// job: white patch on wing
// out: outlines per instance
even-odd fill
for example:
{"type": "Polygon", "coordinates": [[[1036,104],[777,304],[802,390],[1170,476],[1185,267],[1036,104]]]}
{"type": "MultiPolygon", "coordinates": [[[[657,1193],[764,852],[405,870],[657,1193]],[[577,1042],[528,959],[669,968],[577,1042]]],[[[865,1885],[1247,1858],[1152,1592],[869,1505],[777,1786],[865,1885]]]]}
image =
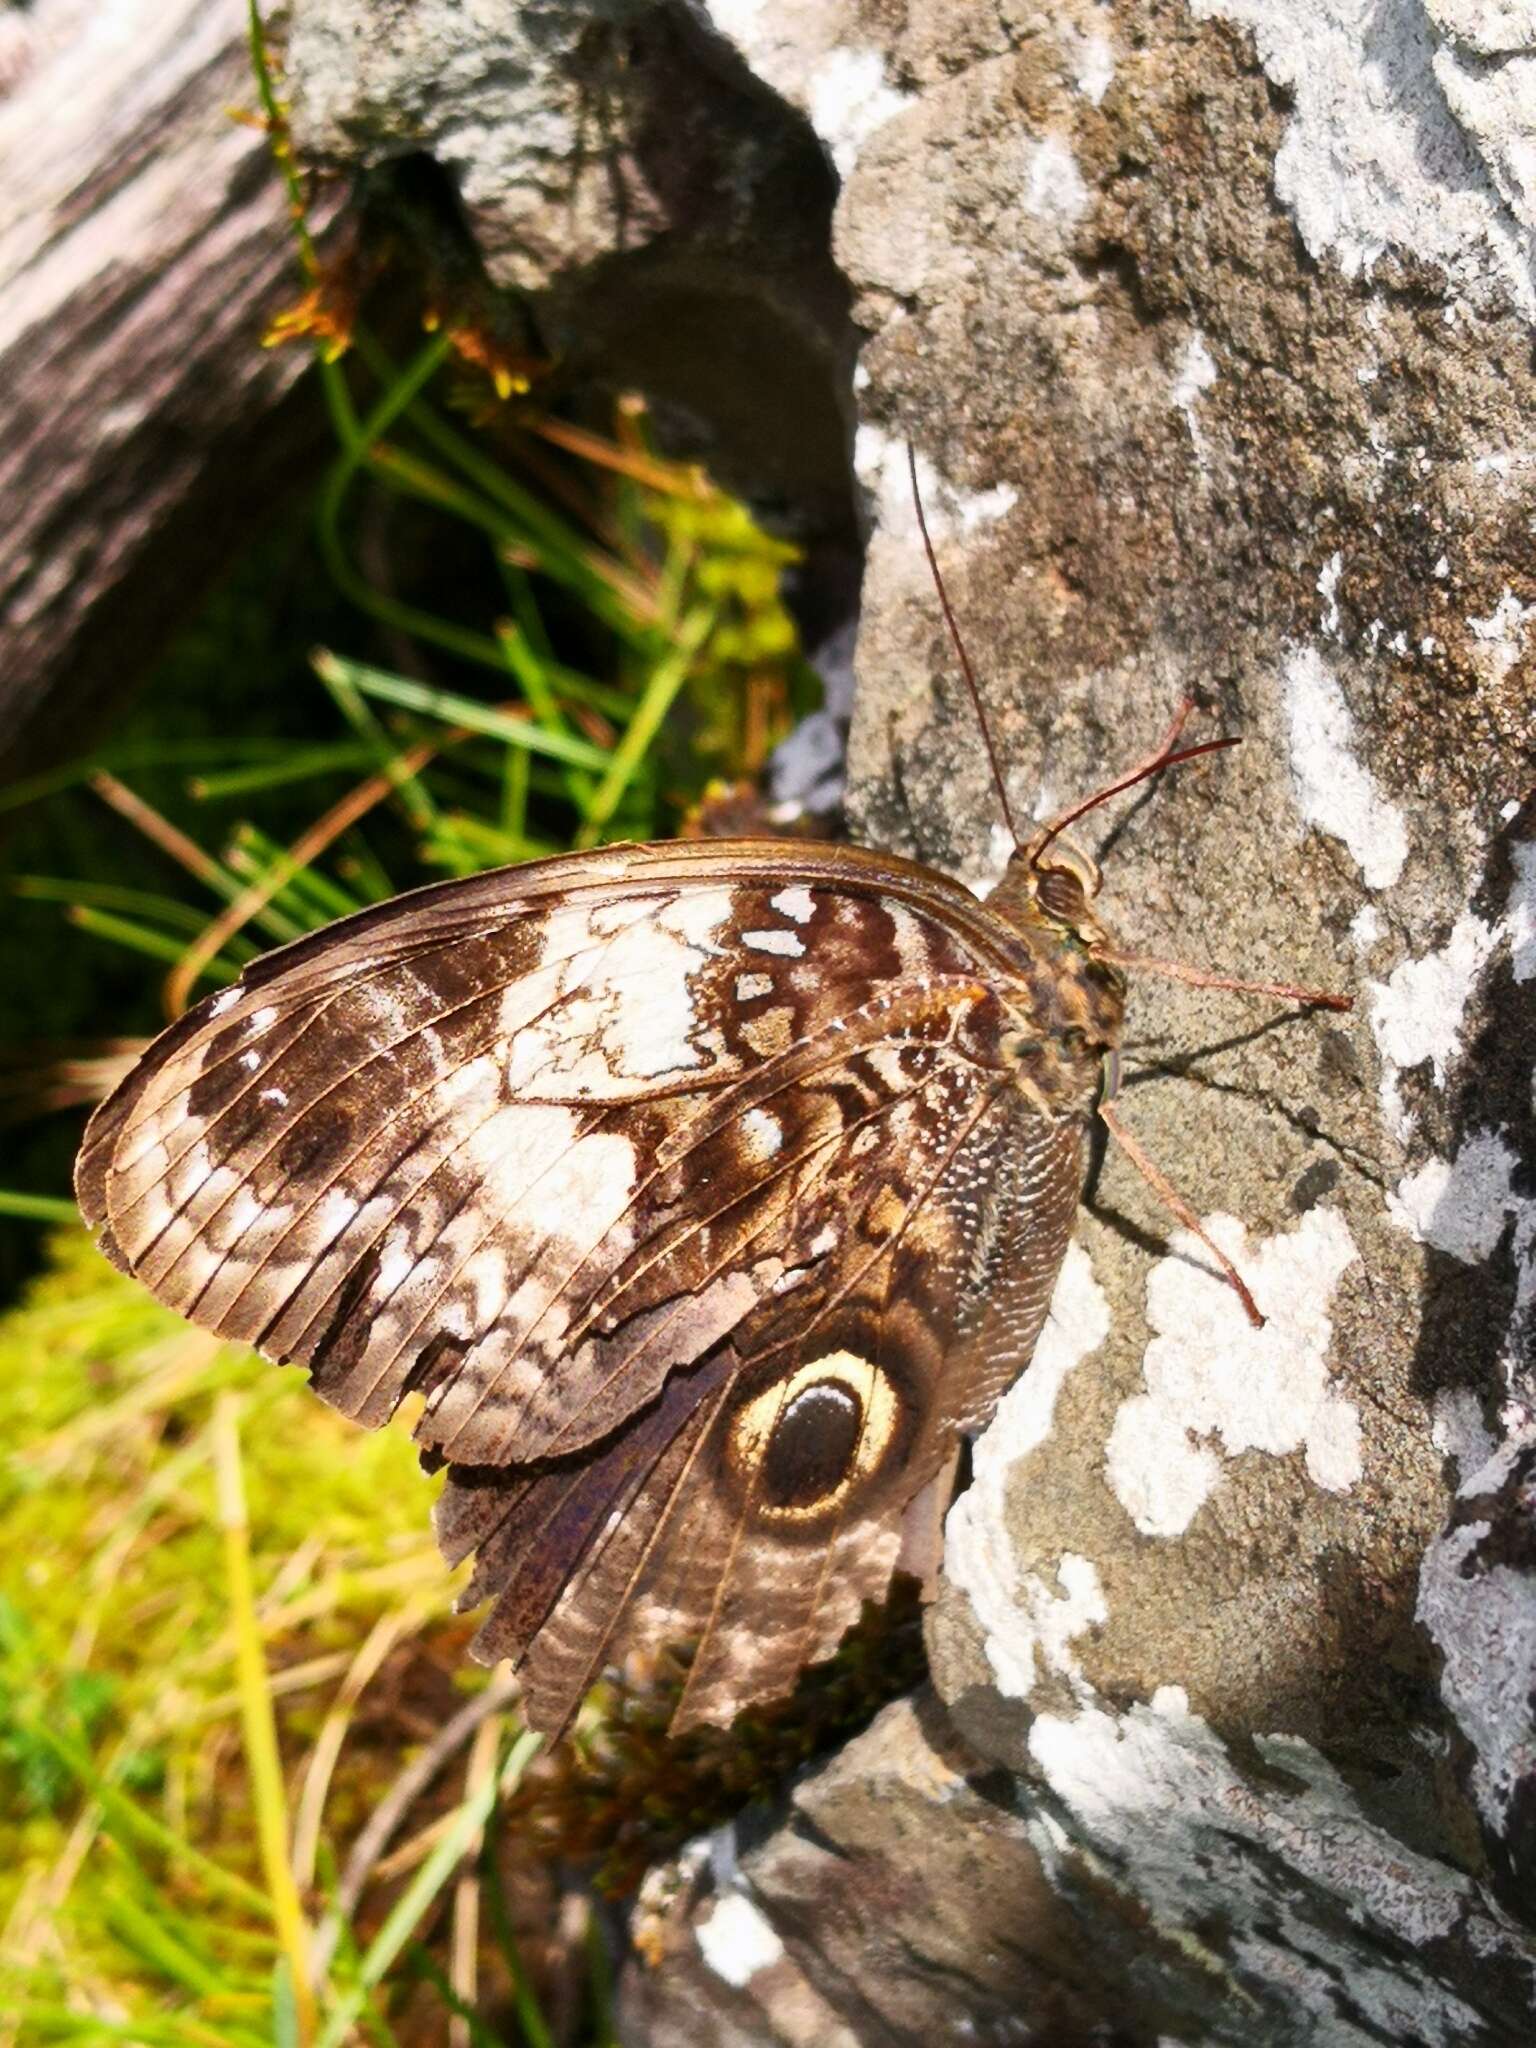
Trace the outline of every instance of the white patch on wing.
{"type": "Polygon", "coordinates": [[[212,1170],[212,1164],[205,1145],[200,1143],[190,1148],[171,1170],[166,1183],[171,1206],[178,1210],[186,1206],[206,1182],[212,1170]]]}
{"type": "Polygon", "coordinates": [[[803,885],[797,885],[777,892],[769,901],[772,908],[798,923],[804,923],[812,917],[814,910],[814,900],[810,889],[803,885]]]}
{"type": "Polygon", "coordinates": [[[373,1293],[377,1297],[387,1297],[392,1295],[417,1262],[407,1229],[402,1225],[397,1225],[387,1235],[381,1249],[373,1293]]]}
{"type": "Polygon", "coordinates": [[[492,1203],[508,1224],[528,1223],[542,1232],[582,1243],[599,1224],[616,1220],[628,1202],[636,1178],[634,1149],[628,1140],[612,1133],[592,1133],[580,1138],[581,1112],[566,1105],[511,1104],[505,1106],[475,1132],[465,1147],[468,1159],[483,1175],[492,1203]],[[535,1211],[525,1218],[517,1213],[531,1191],[535,1211]]]}
{"type": "MultiPolygon", "coordinates": [[[[387,1298],[374,1316],[367,1345],[351,1375],[362,1420],[383,1419],[397,1398],[401,1371],[431,1336],[446,1333],[476,1347],[429,1401],[435,1440],[445,1443],[472,1422],[485,1427],[536,1392],[542,1373],[534,1358],[518,1353],[531,1328],[543,1321],[541,1340],[559,1342],[569,1319],[559,1297],[581,1260],[622,1219],[633,1190],[636,1158],[630,1141],[610,1133],[581,1133],[584,1113],[568,1105],[504,1104],[473,1130],[457,1156],[480,1183],[479,1193],[443,1219],[426,1213],[411,1233],[418,1248],[392,1297],[385,1295],[407,1250],[404,1227],[393,1227],[385,1238],[376,1293],[387,1298]]],[[[418,1190],[411,1205],[421,1211],[424,1197],[418,1190]]]]}
{"type": "Polygon", "coordinates": [[[700,1031],[692,991],[693,978],[716,947],[710,942],[731,911],[730,891],[716,888],[641,903],[567,904],[548,914],[540,965],[505,991],[500,1020],[510,1039],[506,1079],[512,1092],[534,1095],[544,1091],[603,1097],[638,1081],[699,1067],[720,1047],[717,1035],[700,1031]]]}
{"type": "Polygon", "coordinates": [[[772,929],[743,932],[742,944],[755,950],[791,957],[801,957],[805,951],[804,943],[796,933],[787,930],[772,929]]]}
{"type": "Polygon", "coordinates": [[[220,1234],[235,1242],[263,1218],[264,1206],[250,1187],[241,1186],[235,1196],[233,1202],[219,1218],[220,1234]]]}
{"type": "Polygon", "coordinates": [[[783,1140],[782,1126],[776,1118],[761,1108],[753,1107],[741,1117],[739,1126],[745,1137],[754,1161],[760,1162],[775,1155],[781,1148],[783,1140]]]}
{"type": "Polygon", "coordinates": [[[321,1242],[329,1244],[357,1214],[360,1205],[356,1197],[340,1186],[331,1186],[321,1199],[313,1215],[313,1226],[321,1242]]]}
{"type": "Polygon", "coordinates": [[[253,1072],[261,1065],[261,1055],[253,1049],[239,1055],[239,1065],[248,1072],[253,1072]]]}
{"type": "Polygon", "coordinates": [[[710,942],[715,934],[730,918],[733,907],[732,894],[727,888],[710,890],[683,891],[657,915],[657,924],[664,929],[676,933],[691,946],[711,951],[719,951],[710,942]]]}
{"type": "Polygon", "coordinates": [[[493,1243],[482,1248],[466,1262],[459,1277],[473,1296],[472,1320],[477,1329],[484,1329],[503,1309],[507,1300],[508,1262],[504,1249],[493,1243]]]}
{"type": "Polygon", "coordinates": [[[771,975],[757,973],[738,974],[734,988],[737,1002],[746,1002],[771,994],[774,986],[771,975]]]}
{"type": "Polygon", "coordinates": [[[903,905],[888,901],[883,905],[891,922],[893,941],[901,971],[905,975],[922,975],[930,964],[928,948],[922,923],[903,905]]]}

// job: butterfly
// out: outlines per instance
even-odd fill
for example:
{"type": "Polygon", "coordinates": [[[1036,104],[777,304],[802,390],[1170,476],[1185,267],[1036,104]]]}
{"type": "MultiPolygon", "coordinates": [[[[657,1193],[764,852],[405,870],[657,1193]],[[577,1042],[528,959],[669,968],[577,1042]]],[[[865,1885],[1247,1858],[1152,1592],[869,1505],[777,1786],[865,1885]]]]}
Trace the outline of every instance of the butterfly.
{"type": "Polygon", "coordinates": [[[680,1647],[689,1661],[672,1729],[728,1723],[745,1704],[783,1694],[904,1571],[931,1586],[961,1446],[1029,1362],[1072,1229],[1096,1105],[1185,1222],[1200,1229],[1099,1095],[1123,1028],[1127,966],[1094,913],[1099,871],[1060,834],[1091,803],[1224,741],[1176,751],[1180,720],[1147,762],[1022,844],[988,902],[931,868],[859,847],[750,839],[609,847],[430,886],[350,917],[261,959],[166,1030],[89,1122],[76,1169],[77,1199],[106,1256],[190,1320],[307,1370],[317,1392],[349,1417],[378,1426],[414,1395],[424,1462],[447,1469],[435,1526],[448,1562],[476,1560],[463,1604],[491,1603],[473,1647],[485,1661],[513,1660],[529,1724],[558,1734],[604,1669],[680,1647]]]}

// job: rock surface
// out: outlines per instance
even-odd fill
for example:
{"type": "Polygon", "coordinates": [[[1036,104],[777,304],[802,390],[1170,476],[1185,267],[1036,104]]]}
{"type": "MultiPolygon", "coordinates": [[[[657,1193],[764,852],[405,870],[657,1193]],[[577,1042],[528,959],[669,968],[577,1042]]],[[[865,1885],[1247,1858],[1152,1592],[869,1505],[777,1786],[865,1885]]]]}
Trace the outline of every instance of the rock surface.
{"type": "Polygon", "coordinates": [[[709,453],[722,477],[824,544],[846,552],[853,542],[853,504],[847,464],[854,340],[845,281],[831,257],[829,224],[837,180],[802,112],[772,93],[691,9],[620,0],[523,8],[492,0],[294,0],[287,52],[294,138],[306,162],[375,169],[426,153],[450,175],[477,253],[494,283],[538,292],[537,337],[570,385],[644,389],[676,453],[709,453]]]}
{"type": "Polygon", "coordinates": [[[1051,9],[790,0],[532,9],[300,0],[291,54],[299,132],[344,160],[432,150],[453,174],[494,274],[542,294],[534,316],[598,373],[647,385],[683,441],[817,532],[836,532],[849,425],[869,529],[847,801],[858,833],[987,882],[1008,847],[980,740],[943,637],[903,480],[908,436],[1021,820],[1099,787],[1150,745],[1185,694],[1245,746],[1087,820],[1079,837],[1105,861],[1104,918],[1129,950],[1237,975],[1355,989],[1347,1021],[1140,975],[1130,1017],[1124,1116],[1248,1275],[1269,1322],[1257,1332],[1122,1157],[1103,1163],[1038,1357],[977,1449],[975,1484],[950,1519],[947,1586],[930,1620],[934,1698],[896,1710],[797,1791],[786,1819],[731,1865],[684,1871],[628,1993],[632,2041],[1510,2042],[1526,2038],[1536,1987],[1531,1434],[1536,1423],[1536,805],[1536,443],[1529,427],[1536,205],[1528,170],[1536,26],[1527,7],[1330,0],[1067,0],[1051,9]]]}

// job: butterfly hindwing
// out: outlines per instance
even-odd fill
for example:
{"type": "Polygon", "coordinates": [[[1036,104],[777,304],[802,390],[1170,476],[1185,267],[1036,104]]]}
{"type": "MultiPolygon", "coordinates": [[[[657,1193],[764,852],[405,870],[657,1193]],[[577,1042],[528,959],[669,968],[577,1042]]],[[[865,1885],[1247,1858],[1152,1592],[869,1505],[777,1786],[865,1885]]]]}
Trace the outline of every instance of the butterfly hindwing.
{"type": "Polygon", "coordinates": [[[452,1471],[439,1511],[439,1532],[451,1557],[480,1552],[468,1600],[500,1592],[480,1638],[485,1654],[512,1656],[522,1671],[529,1714],[561,1726],[603,1664],[634,1654],[646,1665],[666,1643],[693,1650],[687,1687],[674,1727],[728,1719],[740,1701],[786,1691],[798,1669],[831,1653],[866,1599],[881,1597],[898,1565],[922,1575],[929,1567],[958,1437],[948,1424],[950,1376],[964,1380],[976,1363],[959,1331],[976,1267],[969,1203],[934,1199],[938,1192],[983,1188],[1031,1123],[996,1076],[977,1074],[903,1105],[910,1120],[857,1162],[838,1157],[808,1201],[801,1242],[819,1248],[800,1282],[744,1322],[727,1348],[669,1383],[659,1402],[593,1454],[557,1461],[529,1482],[489,1471],[452,1471]]]}

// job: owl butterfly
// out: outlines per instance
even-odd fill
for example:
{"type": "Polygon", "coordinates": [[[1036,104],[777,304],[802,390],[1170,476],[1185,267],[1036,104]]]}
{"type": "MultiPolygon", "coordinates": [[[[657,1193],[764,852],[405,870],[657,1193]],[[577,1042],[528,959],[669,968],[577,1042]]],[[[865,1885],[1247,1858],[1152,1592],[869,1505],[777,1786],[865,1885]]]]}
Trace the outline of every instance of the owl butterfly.
{"type": "MultiPolygon", "coordinates": [[[[1120,1040],[1128,964],[1098,923],[1098,870],[1059,833],[1104,797],[1225,741],[1174,751],[1182,714],[1160,749],[1128,775],[1021,844],[988,903],[923,865],[854,847],[746,840],[612,847],[426,887],[271,953],[166,1030],[89,1123],[76,1171],[79,1203],[107,1256],[184,1316],[279,1361],[300,1361],[327,1402],[372,1427],[414,1395],[425,1461],[448,1469],[435,1524],[449,1562],[476,1555],[465,1604],[493,1601],[474,1648],[517,1667],[529,1723],[558,1733],[604,1667],[678,1646],[692,1654],[673,1729],[726,1721],[826,1655],[899,1569],[931,1582],[959,1449],[1030,1360],[1074,1219],[1103,1065],[1120,1040]]],[[[1098,1108],[1184,1222],[1199,1227],[1103,1102],[1098,1108]]]]}

